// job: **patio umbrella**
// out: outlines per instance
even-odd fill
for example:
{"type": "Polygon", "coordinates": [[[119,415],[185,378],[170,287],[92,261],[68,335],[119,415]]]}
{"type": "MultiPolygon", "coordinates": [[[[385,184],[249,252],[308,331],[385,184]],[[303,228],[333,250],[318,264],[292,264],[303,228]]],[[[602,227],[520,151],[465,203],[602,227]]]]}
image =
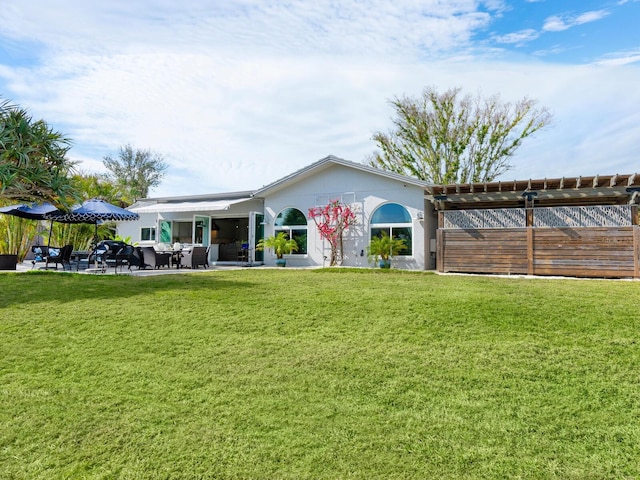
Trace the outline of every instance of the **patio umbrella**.
{"type": "MultiPolygon", "coordinates": [[[[50,203],[46,202],[42,204],[32,203],[34,204],[20,204],[3,207],[0,208],[0,213],[6,214],[28,219],[37,220],[45,220],[47,215],[58,211],[58,208],[50,203]]],[[[50,241],[53,222],[51,222],[49,234],[48,246],[50,241]]]]}
{"type": "Polygon", "coordinates": [[[95,237],[97,241],[97,232],[98,224],[107,221],[131,221],[136,220],[140,217],[137,213],[124,209],[99,199],[90,199],[82,203],[84,204],[74,206],[69,212],[57,211],[45,215],[45,218],[51,220],[63,223],[89,223],[95,225],[95,237]]]}
{"type": "Polygon", "coordinates": [[[45,215],[58,211],[57,207],[49,203],[39,204],[20,204],[3,207],[0,208],[0,213],[36,220],[45,220],[45,215]]]}
{"type": "Polygon", "coordinates": [[[69,212],[64,212],[59,210],[46,214],[44,218],[63,223],[88,223],[96,225],[96,234],[97,232],[97,224],[106,221],[131,221],[136,220],[140,217],[137,213],[124,209],[99,199],[90,199],[82,203],[84,204],[74,206],[69,212]]]}

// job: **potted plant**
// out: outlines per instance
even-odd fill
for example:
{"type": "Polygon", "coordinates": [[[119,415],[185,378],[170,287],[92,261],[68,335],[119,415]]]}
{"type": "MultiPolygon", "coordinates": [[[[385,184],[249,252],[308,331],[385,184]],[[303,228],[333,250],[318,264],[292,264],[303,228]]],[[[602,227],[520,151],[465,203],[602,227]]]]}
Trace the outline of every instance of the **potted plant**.
{"type": "Polygon", "coordinates": [[[274,237],[274,235],[261,239],[258,243],[256,247],[257,250],[263,250],[266,248],[272,248],[276,256],[276,266],[286,266],[286,260],[282,257],[286,254],[289,254],[298,250],[298,246],[295,240],[289,238],[285,232],[279,232],[274,237]]]}
{"type": "Polygon", "coordinates": [[[407,248],[405,240],[391,237],[385,232],[382,233],[373,237],[367,249],[368,257],[372,262],[378,262],[380,268],[390,268],[390,260],[391,256],[396,255],[407,248]]]}

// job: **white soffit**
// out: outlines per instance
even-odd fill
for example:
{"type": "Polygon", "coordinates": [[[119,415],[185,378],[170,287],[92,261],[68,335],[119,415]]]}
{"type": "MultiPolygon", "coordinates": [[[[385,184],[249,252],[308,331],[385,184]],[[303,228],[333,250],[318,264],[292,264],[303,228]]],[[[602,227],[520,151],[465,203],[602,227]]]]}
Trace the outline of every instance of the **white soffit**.
{"type": "Polygon", "coordinates": [[[186,202],[164,203],[159,203],[128,209],[139,214],[148,213],[160,213],[183,212],[221,211],[229,209],[232,205],[250,200],[252,198],[242,198],[242,199],[218,201],[186,202]]]}

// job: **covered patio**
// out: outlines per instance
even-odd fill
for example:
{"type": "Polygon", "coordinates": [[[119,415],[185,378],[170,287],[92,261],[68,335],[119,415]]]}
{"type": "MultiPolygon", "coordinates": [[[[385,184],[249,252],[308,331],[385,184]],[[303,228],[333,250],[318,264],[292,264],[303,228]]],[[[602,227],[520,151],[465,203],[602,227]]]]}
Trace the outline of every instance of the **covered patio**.
{"type": "Polygon", "coordinates": [[[140,221],[133,225],[120,225],[118,229],[120,235],[138,239],[141,246],[170,247],[177,244],[181,246],[203,246],[209,248],[208,259],[210,265],[229,265],[260,264],[262,260],[262,252],[256,251],[254,247],[263,234],[263,202],[259,199],[251,197],[251,192],[236,192],[231,194],[191,196],[176,198],[160,198],[139,202],[128,209],[140,215],[140,221]]]}

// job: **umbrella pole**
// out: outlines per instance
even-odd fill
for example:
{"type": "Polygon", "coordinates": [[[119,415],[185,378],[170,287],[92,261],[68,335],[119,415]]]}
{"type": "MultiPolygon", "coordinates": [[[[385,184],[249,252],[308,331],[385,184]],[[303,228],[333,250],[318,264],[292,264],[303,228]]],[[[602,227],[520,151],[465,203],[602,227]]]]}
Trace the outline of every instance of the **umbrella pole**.
{"type": "Polygon", "coordinates": [[[48,238],[47,247],[50,247],[51,238],[52,234],[53,224],[53,220],[51,220],[50,223],[50,227],[49,234],[48,238]]]}
{"type": "MultiPolygon", "coordinates": [[[[94,243],[97,247],[98,241],[98,225],[96,221],[95,225],[94,236],[94,243]]],[[[95,252],[96,247],[94,247],[94,266],[96,270],[98,268],[98,264],[97,255],[95,252]]]]}

